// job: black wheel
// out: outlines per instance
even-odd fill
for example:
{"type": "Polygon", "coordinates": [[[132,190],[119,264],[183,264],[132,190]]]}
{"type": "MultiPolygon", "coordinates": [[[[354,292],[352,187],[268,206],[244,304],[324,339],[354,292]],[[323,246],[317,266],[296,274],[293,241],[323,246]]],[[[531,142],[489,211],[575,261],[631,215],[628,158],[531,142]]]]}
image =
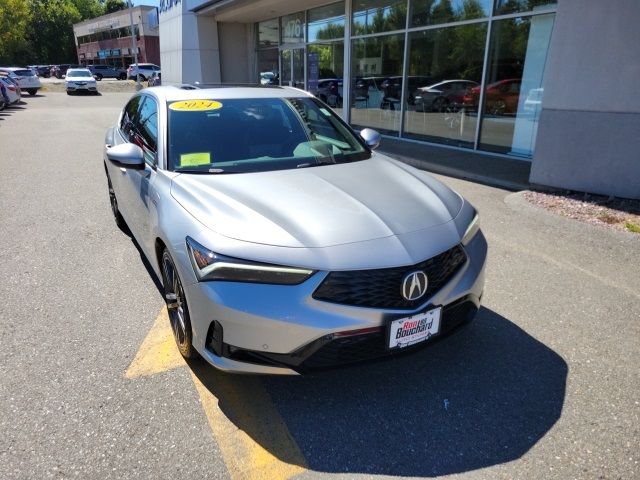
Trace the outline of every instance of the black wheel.
{"type": "Polygon", "coordinates": [[[95,77],[97,81],[101,81],[103,79],[103,75],[98,73],[98,74],[95,75],[95,77]]]}
{"type": "Polygon", "coordinates": [[[192,331],[187,303],[180,278],[174,263],[166,247],[163,252],[161,262],[164,291],[171,326],[177,346],[182,356],[186,358],[194,358],[197,354],[192,344],[192,331]]]}
{"type": "Polygon", "coordinates": [[[147,77],[143,76],[145,75],[139,74],[139,77],[141,82],[146,81],[147,81],[147,77]]]}
{"type": "Polygon", "coordinates": [[[65,92],[67,93],[67,95],[71,96],[73,92],[69,91],[65,92]]]}
{"type": "Polygon", "coordinates": [[[112,211],[116,224],[120,229],[126,232],[128,229],[126,222],[119,211],[116,195],[111,182],[110,178],[105,166],[106,175],[107,173],[108,188],[109,198],[112,211]]]}
{"type": "Polygon", "coordinates": [[[434,100],[434,101],[432,105],[432,110],[436,112],[445,112],[449,102],[446,98],[439,97],[434,100]]]}
{"type": "Polygon", "coordinates": [[[127,78],[127,77],[126,73],[120,73],[117,78],[119,80],[126,80],[127,78]]]}
{"type": "Polygon", "coordinates": [[[28,89],[27,92],[32,96],[36,95],[37,91],[37,89],[28,89]]]}

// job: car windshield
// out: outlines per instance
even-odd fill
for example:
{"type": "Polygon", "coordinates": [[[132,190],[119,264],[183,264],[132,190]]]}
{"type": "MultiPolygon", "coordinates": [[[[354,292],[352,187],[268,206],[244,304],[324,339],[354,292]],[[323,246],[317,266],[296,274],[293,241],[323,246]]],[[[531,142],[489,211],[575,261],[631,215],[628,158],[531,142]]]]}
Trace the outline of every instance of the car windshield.
{"type": "Polygon", "coordinates": [[[168,146],[169,166],[171,170],[196,173],[234,173],[266,171],[307,167],[369,159],[371,153],[343,121],[332,111],[314,98],[258,98],[254,99],[195,100],[175,101],[168,104],[168,146]]]}
{"type": "Polygon", "coordinates": [[[23,69],[19,70],[14,70],[14,74],[20,76],[33,76],[35,75],[34,72],[28,69],[23,69]]]}
{"type": "Polygon", "coordinates": [[[67,73],[67,77],[92,77],[92,75],[90,71],[86,70],[69,70],[67,73]]]}

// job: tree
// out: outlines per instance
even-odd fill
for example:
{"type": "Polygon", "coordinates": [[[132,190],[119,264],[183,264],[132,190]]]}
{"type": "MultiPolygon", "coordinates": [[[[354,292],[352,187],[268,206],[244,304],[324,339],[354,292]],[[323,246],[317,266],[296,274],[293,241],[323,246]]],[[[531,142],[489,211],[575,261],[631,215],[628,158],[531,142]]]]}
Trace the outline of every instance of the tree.
{"type": "Polygon", "coordinates": [[[28,58],[23,59],[22,63],[31,63],[40,62],[57,63],[70,62],[76,59],[75,43],[72,25],[81,20],[81,15],[72,0],[31,0],[30,5],[32,17],[27,30],[27,39],[30,45],[28,58]]]}
{"type": "Polygon", "coordinates": [[[99,0],[71,0],[76,7],[81,16],[81,20],[95,18],[104,14],[105,12],[105,8],[99,0]]]}
{"type": "Polygon", "coordinates": [[[127,9],[127,3],[123,0],[106,0],[104,3],[105,12],[106,14],[116,12],[118,11],[127,9]]]}
{"type": "Polygon", "coordinates": [[[27,0],[0,0],[0,65],[5,64],[13,64],[20,63],[23,57],[29,50],[29,45],[25,37],[31,16],[27,0]]]}

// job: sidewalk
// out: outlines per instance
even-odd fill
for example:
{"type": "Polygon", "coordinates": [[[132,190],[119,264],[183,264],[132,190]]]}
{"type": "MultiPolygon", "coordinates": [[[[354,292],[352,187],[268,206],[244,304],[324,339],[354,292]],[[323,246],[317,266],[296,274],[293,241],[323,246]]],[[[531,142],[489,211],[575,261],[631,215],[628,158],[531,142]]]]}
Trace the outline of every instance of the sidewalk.
{"type": "Polygon", "coordinates": [[[413,166],[428,171],[493,186],[497,186],[511,190],[521,190],[529,188],[530,162],[516,159],[509,159],[497,156],[481,154],[411,142],[385,137],[380,144],[379,151],[413,166]]]}

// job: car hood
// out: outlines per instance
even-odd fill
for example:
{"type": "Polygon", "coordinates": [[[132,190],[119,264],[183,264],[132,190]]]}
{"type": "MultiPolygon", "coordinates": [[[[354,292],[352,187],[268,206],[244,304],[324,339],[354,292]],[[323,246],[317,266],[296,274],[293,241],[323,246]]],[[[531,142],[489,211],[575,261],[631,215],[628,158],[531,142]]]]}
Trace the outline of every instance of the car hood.
{"type": "Polygon", "coordinates": [[[443,224],[452,220],[460,210],[463,201],[460,196],[427,174],[378,154],[370,160],[292,170],[225,175],[179,174],[172,180],[171,193],[178,203],[206,227],[223,236],[247,242],[286,247],[320,248],[366,241],[409,233],[443,224]]]}

